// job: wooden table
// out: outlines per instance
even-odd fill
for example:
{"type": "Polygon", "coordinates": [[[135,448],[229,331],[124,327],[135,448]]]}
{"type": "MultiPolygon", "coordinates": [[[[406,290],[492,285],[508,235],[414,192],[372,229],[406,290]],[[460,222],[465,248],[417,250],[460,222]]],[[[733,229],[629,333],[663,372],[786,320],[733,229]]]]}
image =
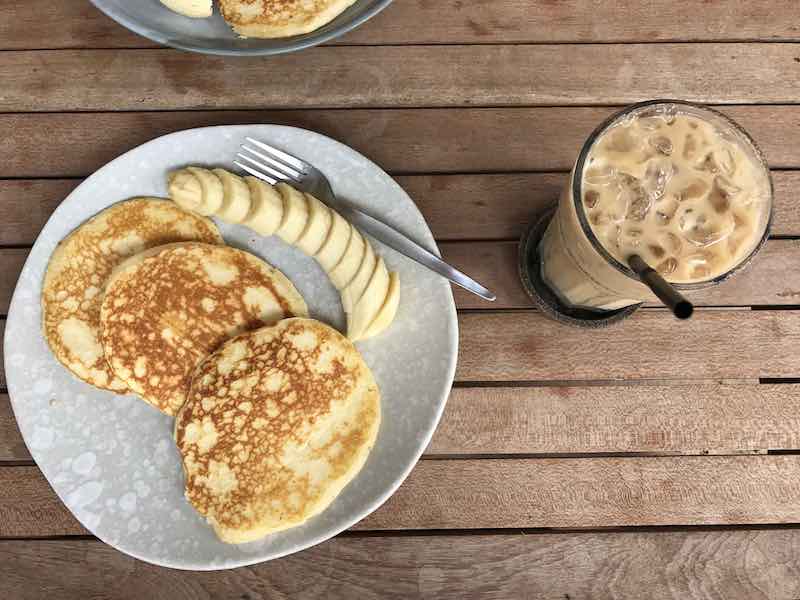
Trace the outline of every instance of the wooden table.
{"type": "Polygon", "coordinates": [[[0,397],[0,598],[298,598],[739,598],[800,599],[800,267],[800,212],[796,208],[800,171],[800,2],[695,1],[398,0],[375,20],[333,45],[279,58],[230,59],[195,55],[160,48],[122,29],[81,0],[0,0],[0,312],[5,313],[21,265],[46,218],[70,190],[102,164],[141,142],[171,131],[204,125],[259,122],[294,124],[330,135],[360,150],[394,175],[422,209],[447,259],[498,291],[498,302],[491,306],[456,290],[462,340],[456,382],[442,422],[423,459],[393,498],[351,531],[306,552],[258,566],[217,573],[187,573],[153,567],[123,555],[94,539],[63,507],[32,461],[17,431],[7,396],[0,397]],[[777,203],[772,237],[753,267],[724,286],[694,296],[700,308],[690,322],[678,324],[665,310],[650,306],[616,328],[589,333],[555,325],[530,308],[515,274],[516,241],[531,216],[555,199],[585,137],[615,106],[655,97],[676,97],[715,104],[754,134],[773,166],[777,203]]]}

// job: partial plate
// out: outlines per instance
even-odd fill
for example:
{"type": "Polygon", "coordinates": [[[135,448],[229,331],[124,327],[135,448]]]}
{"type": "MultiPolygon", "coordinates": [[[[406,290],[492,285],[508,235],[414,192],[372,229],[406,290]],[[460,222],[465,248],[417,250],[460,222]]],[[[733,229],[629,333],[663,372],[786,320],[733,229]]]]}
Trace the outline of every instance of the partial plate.
{"type": "MultiPolygon", "coordinates": [[[[57,494],[83,525],[102,540],[124,552],[152,563],[177,568],[202,570],[223,569],[265,561],[307,548],[343,531],[379,507],[405,479],[427,445],[443,411],[455,371],[458,332],[455,307],[449,283],[376,242],[389,267],[400,273],[401,299],[398,316],[386,333],[357,345],[376,376],[382,395],[382,423],[376,445],[362,471],[325,512],[302,526],[249,544],[233,546],[220,542],[184,498],[181,460],[172,440],[172,420],[133,396],[117,396],[94,388],[76,379],[53,358],[41,333],[41,281],[53,248],[75,227],[112,203],[138,195],[165,196],[166,171],[191,163],[232,168],[231,160],[246,135],[261,139],[312,162],[328,175],[337,193],[380,217],[433,251],[438,252],[429,228],[409,196],[379,167],[355,151],[327,137],[301,129],[266,124],[202,128],[173,133],[144,144],[99,169],[64,200],[44,227],[23,269],[12,300],[6,326],[4,351],[7,382],[15,416],[30,452],[57,494]]],[[[227,243],[255,253],[283,271],[302,293],[313,316],[342,330],[344,317],[337,292],[316,262],[274,237],[264,239],[246,228],[218,223],[227,243]]]]}
{"type": "Polygon", "coordinates": [[[112,19],[134,32],[153,41],[180,49],[207,54],[248,56],[281,54],[295,51],[325,43],[354,29],[384,9],[393,0],[358,0],[331,22],[312,32],[292,37],[271,39],[239,38],[221,16],[216,1],[213,16],[205,19],[194,19],[175,13],[156,0],[91,0],[94,5],[112,19]]]}

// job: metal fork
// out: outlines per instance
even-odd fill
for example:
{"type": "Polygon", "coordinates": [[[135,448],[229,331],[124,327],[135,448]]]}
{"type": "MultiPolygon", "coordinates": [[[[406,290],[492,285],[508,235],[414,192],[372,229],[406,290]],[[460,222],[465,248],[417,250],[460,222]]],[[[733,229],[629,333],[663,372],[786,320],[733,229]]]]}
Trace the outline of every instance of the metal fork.
{"type": "Polygon", "coordinates": [[[336,198],[326,176],[311,164],[274,147],[249,137],[245,140],[251,145],[243,144],[237,156],[242,159],[234,161],[235,165],[246,172],[273,185],[279,181],[288,183],[304,192],[311,194],[337,212],[353,225],[407,257],[424,266],[470,292],[488,301],[496,301],[496,295],[465,274],[446,263],[429,251],[375,217],[336,198]]]}

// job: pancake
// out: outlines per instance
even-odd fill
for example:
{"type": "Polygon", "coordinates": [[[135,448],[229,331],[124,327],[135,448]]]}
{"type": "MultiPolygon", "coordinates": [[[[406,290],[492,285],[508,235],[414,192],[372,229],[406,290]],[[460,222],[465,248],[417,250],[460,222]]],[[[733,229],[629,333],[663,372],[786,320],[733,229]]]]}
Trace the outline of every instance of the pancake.
{"type": "Polygon", "coordinates": [[[189,395],[175,422],[175,439],[183,460],[187,500],[207,519],[222,542],[243,543],[298,525],[323,511],[361,469],[376,439],[380,423],[380,394],[369,368],[351,342],[329,326],[310,319],[286,319],[271,327],[262,328],[229,341],[200,365],[194,375],[189,395]]]}
{"type": "Polygon", "coordinates": [[[102,343],[108,361],[116,375],[145,400],[166,414],[174,415],[184,402],[192,373],[198,364],[229,338],[291,316],[305,316],[307,312],[305,302],[289,280],[279,271],[253,255],[234,248],[197,243],[182,243],[154,249],[131,258],[117,268],[110,279],[103,300],[101,313],[102,343]]]}
{"type": "Polygon", "coordinates": [[[197,240],[221,245],[223,241],[215,225],[209,220],[183,210],[170,201],[152,198],[137,198],[116,204],[99,213],[69,234],[53,252],[44,278],[41,299],[43,318],[43,333],[54,355],[65,367],[82,380],[97,387],[119,393],[128,392],[126,384],[115,376],[106,361],[100,341],[100,310],[103,290],[113,269],[129,257],[151,247],[181,241],[197,240]]]}
{"type": "Polygon", "coordinates": [[[287,37],[311,32],[330,22],[356,1],[354,0],[220,0],[219,4],[222,15],[236,33],[244,37],[267,38],[287,37]]]}

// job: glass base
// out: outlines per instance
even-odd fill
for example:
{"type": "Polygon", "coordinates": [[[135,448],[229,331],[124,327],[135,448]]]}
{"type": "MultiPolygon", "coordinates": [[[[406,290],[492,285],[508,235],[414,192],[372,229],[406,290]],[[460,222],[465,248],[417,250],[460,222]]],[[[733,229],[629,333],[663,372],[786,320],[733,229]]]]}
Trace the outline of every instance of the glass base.
{"type": "Polygon", "coordinates": [[[635,312],[642,304],[637,304],[614,310],[603,310],[579,308],[563,302],[559,297],[544,281],[541,276],[541,264],[539,252],[539,244],[546,229],[555,212],[555,204],[541,214],[522,236],[519,247],[519,272],[523,287],[534,304],[548,317],[558,322],[577,327],[593,329],[602,328],[620,322],[635,312]]]}

